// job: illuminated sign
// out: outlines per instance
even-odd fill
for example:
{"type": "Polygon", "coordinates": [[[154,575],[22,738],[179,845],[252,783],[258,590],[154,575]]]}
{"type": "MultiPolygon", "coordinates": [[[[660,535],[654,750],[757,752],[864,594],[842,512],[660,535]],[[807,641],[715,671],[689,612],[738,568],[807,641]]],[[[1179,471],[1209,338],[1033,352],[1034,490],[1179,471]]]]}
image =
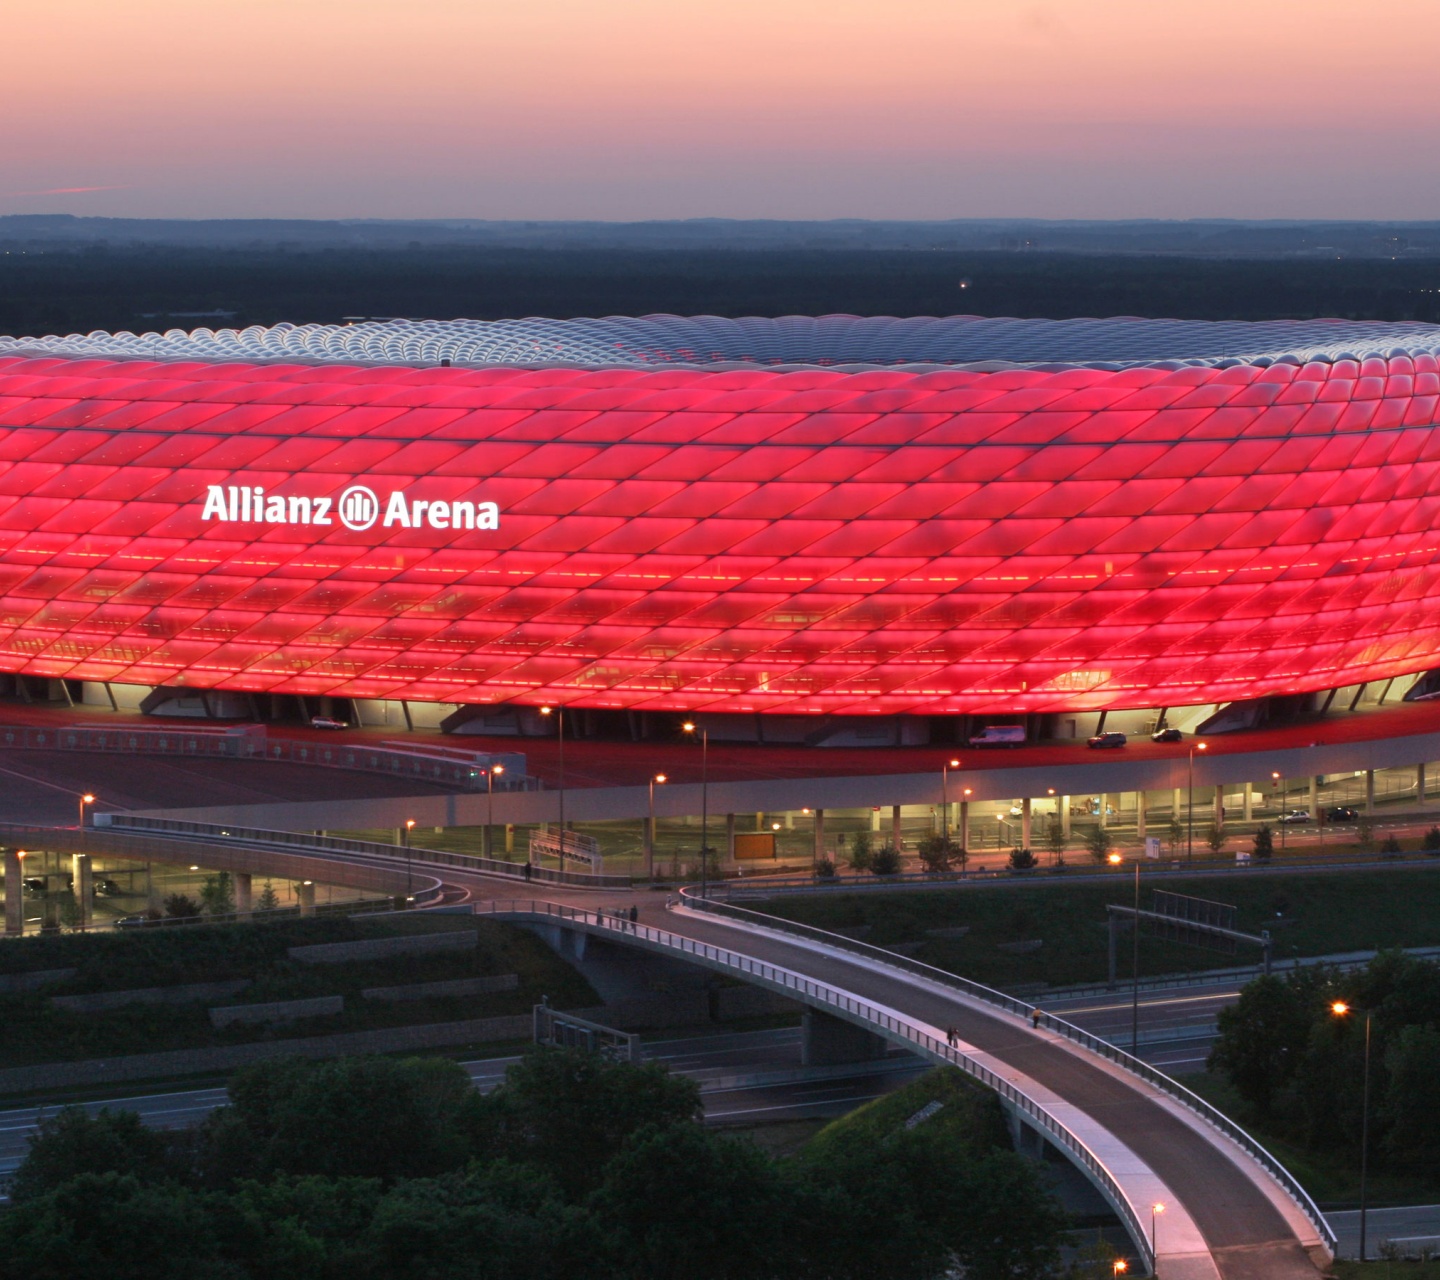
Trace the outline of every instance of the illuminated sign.
{"type": "Polygon", "coordinates": [[[391,491],[381,513],[381,501],[373,489],[361,484],[351,484],[340,495],[338,501],[330,496],[266,495],[262,486],[209,484],[201,516],[203,522],[331,526],[337,523],[357,533],[372,528],[378,521],[382,528],[457,530],[494,530],[499,528],[499,505],[489,501],[411,499],[403,490],[391,491]]]}

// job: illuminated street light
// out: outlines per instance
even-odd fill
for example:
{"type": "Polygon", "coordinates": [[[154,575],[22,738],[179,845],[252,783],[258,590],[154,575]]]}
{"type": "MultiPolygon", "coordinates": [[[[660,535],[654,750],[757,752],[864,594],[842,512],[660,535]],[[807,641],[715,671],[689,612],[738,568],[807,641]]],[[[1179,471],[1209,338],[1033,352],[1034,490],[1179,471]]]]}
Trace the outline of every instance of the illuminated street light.
{"type": "Polygon", "coordinates": [[[1205,742],[1198,742],[1191,745],[1188,755],[1187,814],[1187,864],[1193,860],[1193,771],[1194,757],[1197,750],[1203,752],[1209,748],[1205,742]]]}
{"type": "Polygon", "coordinates": [[[942,837],[948,846],[949,833],[948,826],[949,815],[948,804],[948,772],[952,769],[959,769],[961,764],[960,759],[951,759],[942,766],[942,837]]]}
{"type": "MultiPolygon", "coordinates": [[[[702,747],[702,829],[701,842],[702,898],[707,897],[708,890],[708,728],[698,730],[702,747]]],[[[682,726],[683,732],[693,735],[698,731],[695,722],[687,721],[682,726]]]]}
{"type": "MultiPolygon", "coordinates": [[[[1366,1256],[1366,1239],[1368,1206],[1367,1187],[1368,1155],[1368,1134],[1370,1083],[1371,1015],[1367,1009],[1365,1013],[1363,1082],[1362,1089],[1362,1123],[1360,1189],[1360,1223],[1359,1260],[1363,1262],[1366,1256]]],[[[1331,1013],[1340,1019],[1358,1011],[1344,1001],[1336,1001],[1331,1004],[1331,1013]]]]}
{"type": "Polygon", "coordinates": [[[412,865],[411,856],[410,835],[415,825],[415,820],[411,819],[406,821],[404,829],[404,841],[407,872],[407,902],[413,899],[412,865]]]}
{"type": "Polygon", "coordinates": [[[79,827],[83,830],[85,826],[85,807],[94,803],[96,798],[94,794],[86,793],[79,796],[79,827]]]}
{"type": "Polygon", "coordinates": [[[504,765],[494,764],[487,769],[487,820],[484,843],[485,847],[483,851],[487,857],[493,852],[492,846],[493,842],[493,784],[495,775],[505,773],[504,765]]]}
{"type": "Polygon", "coordinates": [[[654,876],[655,815],[654,808],[654,791],[656,784],[664,784],[667,780],[667,775],[660,773],[651,776],[649,782],[649,818],[645,840],[646,874],[652,881],[654,876]]]}
{"type": "Polygon", "coordinates": [[[565,867],[565,820],[564,811],[565,789],[564,746],[564,707],[553,708],[547,705],[539,708],[541,716],[555,715],[557,723],[558,757],[558,804],[560,864],[562,872],[565,867]]]}
{"type": "Polygon", "coordinates": [[[1151,1205],[1151,1244],[1152,1270],[1155,1264],[1153,1260],[1157,1257],[1156,1246],[1156,1218],[1165,1212],[1166,1206],[1158,1202],[1151,1205]]]}

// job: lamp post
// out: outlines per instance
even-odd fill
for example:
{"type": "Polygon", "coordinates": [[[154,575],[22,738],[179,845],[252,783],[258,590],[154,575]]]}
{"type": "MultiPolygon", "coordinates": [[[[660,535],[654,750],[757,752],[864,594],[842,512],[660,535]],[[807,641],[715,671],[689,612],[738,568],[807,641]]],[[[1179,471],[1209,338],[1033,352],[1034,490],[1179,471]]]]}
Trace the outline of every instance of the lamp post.
{"type": "MultiPolygon", "coordinates": [[[[1363,1262],[1366,1257],[1367,1219],[1368,1203],[1367,1190],[1368,1154],[1368,1130],[1370,1083],[1371,1015],[1367,1009],[1365,1015],[1362,1105],[1361,1167],[1360,1176],[1360,1227],[1359,1260],[1363,1262]]],[[[1343,1017],[1352,1012],[1359,1012],[1343,1001],[1337,1001],[1331,1004],[1331,1012],[1338,1017],[1343,1017]]]]}
{"type": "Polygon", "coordinates": [[[1112,1276],[1118,1277],[1126,1273],[1128,1269],[1128,1265],[1124,1258],[1116,1258],[1112,1264],[1112,1276]]]}
{"type": "Polygon", "coordinates": [[[656,783],[662,784],[667,781],[667,775],[661,773],[650,776],[649,785],[649,800],[648,821],[645,844],[646,866],[647,877],[653,880],[654,872],[655,820],[654,799],[656,783]]]}
{"type": "MultiPolygon", "coordinates": [[[[1132,1056],[1138,1056],[1138,966],[1139,942],[1140,878],[1141,861],[1136,859],[1134,865],[1134,912],[1132,922],[1132,1056]]],[[[1118,853],[1111,853],[1107,861],[1118,868],[1124,858],[1118,853]]]]}
{"type": "Polygon", "coordinates": [[[413,900],[413,890],[411,848],[410,836],[416,821],[411,819],[406,821],[404,829],[404,840],[407,875],[407,904],[413,900]]]}
{"type": "Polygon", "coordinates": [[[1272,770],[1272,788],[1278,792],[1278,805],[1279,809],[1278,824],[1281,828],[1282,846],[1282,855],[1286,846],[1287,824],[1285,820],[1287,815],[1285,799],[1286,793],[1280,773],[1272,770]]]}
{"type": "Polygon", "coordinates": [[[494,764],[487,769],[487,822],[485,831],[484,848],[484,853],[488,858],[493,852],[493,786],[495,775],[504,773],[504,765],[494,764]]]}
{"type": "Polygon", "coordinates": [[[1151,1247],[1152,1269],[1155,1270],[1155,1260],[1157,1256],[1156,1243],[1156,1218],[1165,1211],[1166,1205],[1158,1202],[1151,1205],[1151,1247]]]}
{"type": "Polygon", "coordinates": [[[1207,751],[1207,743],[1192,743],[1188,755],[1187,816],[1187,864],[1193,861],[1193,770],[1195,751],[1207,751]]]}
{"type": "Polygon", "coordinates": [[[79,816],[79,827],[82,831],[85,826],[85,814],[86,806],[94,803],[96,798],[93,794],[85,793],[80,796],[78,808],[79,816]]]}
{"type": "Polygon", "coordinates": [[[563,707],[542,706],[539,711],[543,717],[554,714],[557,722],[558,748],[558,803],[560,864],[562,871],[565,866],[565,821],[564,810],[565,788],[564,745],[564,722],[563,707]]]}
{"type": "MultiPolygon", "coordinates": [[[[702,824],[701,847],[702,899],[708,895],[708,728],[698,730],[702,746],[702,824]]],[[[693,735],[698,731],[695,722],[687,721],[681,726],[684,732],[693,735]]]]}
{"type": "Polygon", "coordinates": [[[949,818],[948,801],[948,770],[960,768],[960,760],[952,759],[942,765],[942,838],[946,843],[947,849],[949,840],[948,827],[949,818]]]}

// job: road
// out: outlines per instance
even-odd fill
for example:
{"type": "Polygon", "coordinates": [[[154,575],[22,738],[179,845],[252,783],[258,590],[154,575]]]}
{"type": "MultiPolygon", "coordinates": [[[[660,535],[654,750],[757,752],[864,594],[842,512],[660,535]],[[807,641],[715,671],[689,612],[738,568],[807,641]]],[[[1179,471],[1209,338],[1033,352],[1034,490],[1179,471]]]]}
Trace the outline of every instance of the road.
{"type": "MultiPolygon", "coordinates": [[[[803,1080],[775,1079],[801,1070],[799,1028],[784,1028],[647,1042],[644,1047],[645,1060],[664,1062],[672,1071],[692,1078],[700,1085],[706,1118],[712,1124],[748,1125],[780,1121],[836,1117],[917,1077],[928,1065],[896,1050],[882,1065],[813,1072],[815,1078],[803,1080]]],[[[148,1126],[162,1129],[194,1126],[229,1099],[223,1086],[97,1100],[80,1104],[92,1114],[106,1108],[135,1111],[148,1126]]],[[[42,1117],[58,1110],[52,1105],[0,1111],[0,1178],[12,1173],[25,1158],[29,1140],[42,1117]]],[[[511,1056],[461,1062],[480,1090],[493,1089],[520,1058],[511,1056]]]]}
{"type": "MultiPolygon", "coordinates": [[[[1440,1253],[1440,1204],[1376,1209],[1369,1209],[1367,1228],[1367,1258],[1376,1259],[1382,1242],[1391,1241],[1404,1255],[1417,1256],[1425,1246],[1440,1253]]],[[[1339,1254],[1348,1258],[1359,1257],[1359,1210],[1332,1211],[1326,1215],[1340,1237],[1339,1254]]]]}

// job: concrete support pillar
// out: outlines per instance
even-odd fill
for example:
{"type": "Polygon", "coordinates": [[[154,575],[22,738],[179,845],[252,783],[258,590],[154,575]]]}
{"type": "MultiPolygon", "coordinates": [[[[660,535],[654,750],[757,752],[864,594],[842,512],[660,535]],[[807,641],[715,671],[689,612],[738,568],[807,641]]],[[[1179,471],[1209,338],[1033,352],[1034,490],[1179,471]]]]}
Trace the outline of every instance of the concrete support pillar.
{"type": "Polygon", "coordinates": [[[1072,796],[1065,795],[1060,798],[1060,812],[1063,836],[1068,840],[1071,835],[1071,829],[1072,815],[1071,811],[1072,803],[1072,796]]]}
{"type": "Polygon", "coordinates": [[[18,850],[6,848],[4,856],[5,935],[21,935],[24,929],[23,862],[18,850]]]}
{"type": "Polygon", "coordinates": [[[253,913],[252,873],[235,872],[233,878],[235,901],[237,914],[242,917],[248,917],[253,913]]]}
{"type": "Polygon", "coordinates": [[[956,841],[962,849],[970,850],[970,802],[962,800],[959,804],[959,816],[956,831],[956,841]]]}
{"type": "Polygon", "coordinates": [[[1317,821],[1319,816],[1319,788],[1320,780],[1318,776],[1312,775],[1309,779],[1309,790],[1308,799],[1310,816],[1313,821],[1317,821]]]}
{"type": "Polygon", "coordinates": [[[902,843],[902,806],[893,804],[891,814],[891,843],[896,850],[900,850],[902,843]]]}
{"type": "Polygon", "coordinates": [[[763,832],[765,829],[765,815],[762,811],[755,814],[755,825],[754,830],[757,832],[763,832]]]}
{"type": "Polygon", "coordinates": [[[1182,809],[1184,802],[1182,789],[1177,787],[1172,790],[1172,803],[1171,814],[1172,820],[1182,821],[1182,809]]]}
{"type": "Polygon", "coordinates": [[[71,859],[72,871],[72,888],[78,911],[78,925],[84,928],[91,926],[93,914],[93,876],[90,856],[86,854],[74,854],[71,859]]]}
{"type": "Polygon", "coordinates": [[[1224,787],[1218,784],[1214,789],[1213,812],[1212,821],[1217,829],[1223,828],[1225,820],[1224,787]]]}
{"type": "Polygon", "coordinates": [[[163,909],[163,898],[162,885],[155,875],[154,864],[146,863],[147,910],[158,915],[163,909]]]}
{"type": "Polygon", "coordinates": [[[1021,848],[1030,850],[1032,841],[1032,798],[1026,797],[1021,800],[1021,848]]]}
{"type": "Polygon", "coordinates": [[[515,828],[514,824],[506,824],[505,831],[505,852],[507,856],[513,855],[514,851],[515,837],[515,828]]]}
{"type": "Polygon", "coordinates": [[[826,857],[825,846],[824,810],[818,808],[813,811],[814,819],[814,851],[813,855],[814,861],[818,862],[826,857]]]}
{"type": "Polygon", "coordinates": [[[1135,806],[1137,839],[1143,841],[1147,834],[1147,815],[1146,792],[1137,790],[1135,806]]]}
{"type": "Polygon", "coordinates": [[[1107,813],[1108,805],[1108,797],[1105,793],[1101,793],[1098,798],[1099,802],[1099,808],[1098,821],[1099,825],[1102,829],[1108,827],[1108,817],[1107,813]]]}
{"type": "Polygon", "coordinates": [[[481,855],[488,858],[493,857],[493,829],[488,825],[482,825],[481,832],[481,855]]]}
{"type": "Polygon", "coordinates": [[[794,811],[786,811],[783,816],[784,826],[785,831],[794,830],[794,811]]]}
{"type": "Polygon", "coordinates": [[[884,1039],[868,1030],[817,1010],[806,1008],[802,1016],[802,1066],[815,1066],[874,1061],[884,1058],[888,1046],[884,1039]]]}
{"type": "Polygon", "coordinates": [[[1426,797],[1426,766],[1423,762],[1416,765],[1416,775],[1417,799],[1423,803],[1426,797]]]}
{"type": "Polygon", "coordinates": [[[316,914],[315,899],[315,886],[313,881],[304,881],[299,885],[298,894],[300,913],[301,917],[312,917],[316,914]]]}
{"type": "Polygon", "coordinates": [[[1247,823],[1253,820],[1253,790],[1251,785],[1248,781],[1244,784],[1243,799],[1243,820],[1247,823]]]}
{"type": "Polygon", "coordinates": [[[1375,776],[1374,770],[1365,770],[1365,812],[1372,815],[1374,811],[1375,776]]]}
{"type": "Polygon", "coordinates": [[[870,829],[873,834],[879,833],[882,828],[882,816],[880,808],[872,806],[871,815],[870,829]]]}
{"type": "Polygon", "coordinates": [[[733,864],[735,857],[737,814],[725,814],[725,859],[733,864]]]}

